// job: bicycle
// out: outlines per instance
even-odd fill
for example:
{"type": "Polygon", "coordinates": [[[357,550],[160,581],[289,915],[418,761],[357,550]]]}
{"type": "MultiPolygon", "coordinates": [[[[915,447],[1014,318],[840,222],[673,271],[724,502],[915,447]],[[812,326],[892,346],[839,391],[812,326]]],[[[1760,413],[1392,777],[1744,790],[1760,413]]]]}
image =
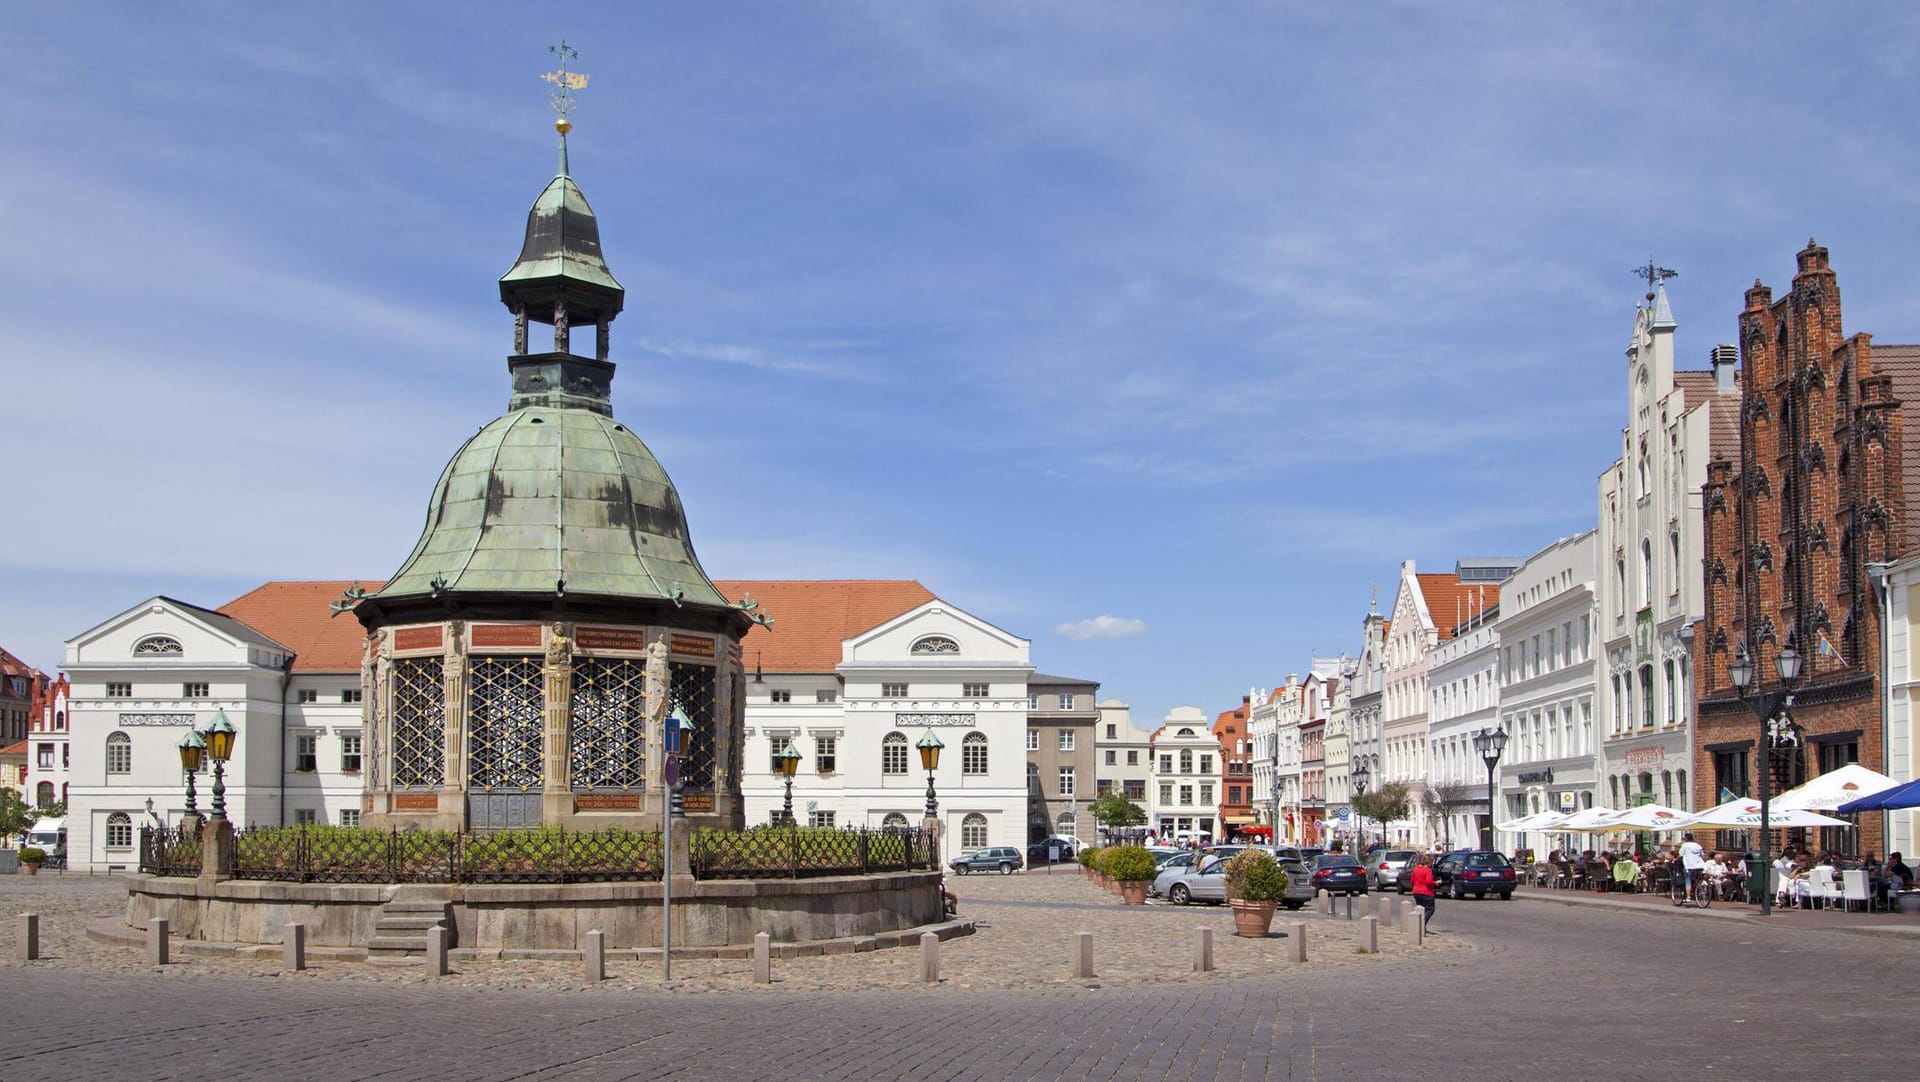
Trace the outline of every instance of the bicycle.
{"type": "Polygon", "coordinates": [[[1672,904],[1677,907],[1709,908],[1714,900],[1715,886],[1712,880],[1703,874],[1698,884],[1689,897],[1688,885],[1691,877],[1685,870],[1678,870],[1674,876],[1671,891],[1672,904]]]}

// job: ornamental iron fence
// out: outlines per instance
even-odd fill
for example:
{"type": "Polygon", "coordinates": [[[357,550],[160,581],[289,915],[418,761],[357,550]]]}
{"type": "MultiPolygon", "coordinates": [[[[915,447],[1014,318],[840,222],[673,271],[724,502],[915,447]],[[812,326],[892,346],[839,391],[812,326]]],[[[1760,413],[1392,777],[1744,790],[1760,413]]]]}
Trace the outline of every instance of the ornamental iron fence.
{"type": "Polygon", "coordinates": [[[186,829],[148,826],[141,829],[140,870],[151,874],[173,876],[198,876],[201,870],[202,858],[202,837],[199,829],[186,829]]]}
{"type": "Polygon", "coordinates": [[[752,828],[746,831],[698,830],[690,838],[690,857],[696,879],[789,877],[794,878],[935,869],[936,851],[933,834],[919,829],[815,828],[783,825],[752,828]]]}

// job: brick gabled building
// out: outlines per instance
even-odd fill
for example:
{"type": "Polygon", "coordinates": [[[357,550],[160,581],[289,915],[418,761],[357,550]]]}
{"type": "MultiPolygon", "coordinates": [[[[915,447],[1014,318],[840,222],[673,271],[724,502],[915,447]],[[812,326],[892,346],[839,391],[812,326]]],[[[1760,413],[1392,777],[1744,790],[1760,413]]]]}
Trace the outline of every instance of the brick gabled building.
{"type": "MultiPolygon", "coordinates": [[[[1893,560],[1905,546],[1909,518],[1902,467],[1903,429],[1894,377],[1876,367],[1870,335],[1843,333],[1840,291],[1825,248],[1811,242],[1800,253],[1791,291],[1778,301],[1760,281],[1747,291],[1739,319],[1741,400],[1737,457],[1711,461],[1703,490],[1705,613],[1693,643],[1700,693],[1693,761],[1695,806],[1711,806],[1725,793],[1757,796],[1760,725],[1730,683],[1727,664],[1743,646],[1754,663],[1756,692],[1777,685],[1776,656],[1790,642],[1804,661],[1790,716],[1803,732],[1771,753],[1774,793],[1848,762],[1882,763],[1880,616],[1868,575],[1868,565],[1893,560]]],[[[1804,841],[1816,847],[1882,852],[1880,817],[1863,816],[1858,832],[1836,828],[1804,841]]],[[[1721,845],[1746,846],[1751,838],[1721,831],[1721,845]]]]}
{"type": "Polygon", "coordinates": [[[1248,722],[1251,709],[1250,696],[1243,696],[1242,705],[1217,715],[1212,731],[1219,744],[1222,769],[1220,777],[1220,821],[1223,827],[1222,838],[1236,838],[1242,829],[1254,824],[1252,754],[1248,733],[1248,722]]]}

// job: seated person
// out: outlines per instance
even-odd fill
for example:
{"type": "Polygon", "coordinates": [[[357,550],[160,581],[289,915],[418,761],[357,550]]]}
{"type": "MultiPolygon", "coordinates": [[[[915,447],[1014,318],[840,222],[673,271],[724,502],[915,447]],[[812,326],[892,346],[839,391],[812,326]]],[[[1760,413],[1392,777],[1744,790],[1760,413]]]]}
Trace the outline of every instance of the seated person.
{"type": "Polygon", "coordinates": [[[1612,876],[1616,884],[1622,889],[1631,891],[1637,886],[1639,869],[1630,854],[1622,854],[1612,866],[1612,876]]]}
{"type": "Polygon", "coordinates": [[[1885,867],[1885,871],[1890,889],[1897,891],[1906,889],[1912,886],[1913,880],[1912,870],[1904,863],[1900,852],[1891,852],[1885,867]]]}

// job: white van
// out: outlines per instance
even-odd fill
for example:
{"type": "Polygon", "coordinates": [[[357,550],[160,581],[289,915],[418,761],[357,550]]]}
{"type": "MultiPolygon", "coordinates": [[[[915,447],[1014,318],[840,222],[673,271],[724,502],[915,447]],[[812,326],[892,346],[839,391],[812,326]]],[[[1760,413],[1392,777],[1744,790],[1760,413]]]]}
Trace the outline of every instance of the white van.
{"type": "Polygon", "coordinates": [[[46,853],[46,865],[55,868],[65,867],[68,854],[67,845],[67,830],[65,820],[60,818],[43,818],[36,821],[26,834],[25,845],[41,849],[46,853]]]}

